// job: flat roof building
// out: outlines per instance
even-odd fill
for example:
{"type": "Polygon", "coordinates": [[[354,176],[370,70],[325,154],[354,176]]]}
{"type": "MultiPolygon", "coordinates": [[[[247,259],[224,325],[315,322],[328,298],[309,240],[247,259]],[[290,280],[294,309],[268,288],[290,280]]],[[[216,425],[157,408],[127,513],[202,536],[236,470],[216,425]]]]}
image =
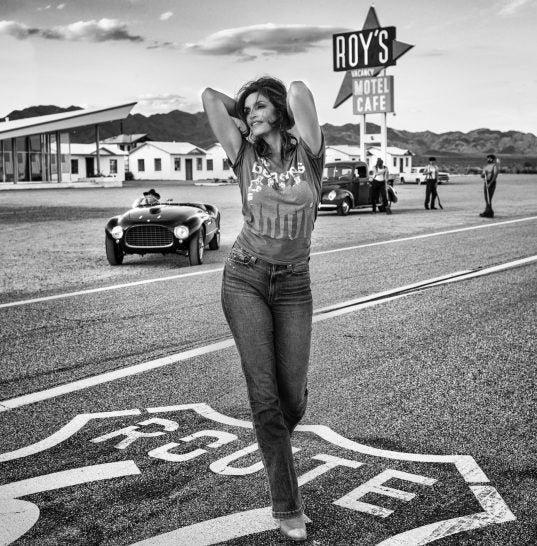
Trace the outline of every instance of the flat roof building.
{"type": "Polygon", "coordinates": [[[0,123],[0,183],[17,184],[21,182],[43,182],[58,183],[71,181],[71,149],[69,130],[76,128],[91,125],[95,127],[95,142],[96,156],[95,175],[101,176],[99,144],[99,125],[106,122],[123,119],[130,113],[136,102],[115,106],[77,110],[68,112],[34,117],[0,123]]]}

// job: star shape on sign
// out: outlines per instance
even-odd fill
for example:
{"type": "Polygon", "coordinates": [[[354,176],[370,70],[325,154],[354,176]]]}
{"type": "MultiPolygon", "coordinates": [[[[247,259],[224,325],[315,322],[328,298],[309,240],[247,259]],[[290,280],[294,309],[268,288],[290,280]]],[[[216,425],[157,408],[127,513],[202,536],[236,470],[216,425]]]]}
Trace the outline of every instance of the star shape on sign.
{"type": "MultiPolygon", "coordinates": [[[[347,71],[345,75],[336,99],[333,108],[336,108],[352,96],[352,78],[351,71],[347,71]]],[[[371,5],[365,21],[362,30],[369,30],[379,28],[381,27],[375,8],[371,5]]],[[[394,65],[396,60],[413,47],[413,45],[408,44],[394,40],[392,43],[392,50],[394,65]]],[[[386,67],[382,66],[370,68],[372,71],[371,76],[373,77],[378,75],[386,67]]]]}

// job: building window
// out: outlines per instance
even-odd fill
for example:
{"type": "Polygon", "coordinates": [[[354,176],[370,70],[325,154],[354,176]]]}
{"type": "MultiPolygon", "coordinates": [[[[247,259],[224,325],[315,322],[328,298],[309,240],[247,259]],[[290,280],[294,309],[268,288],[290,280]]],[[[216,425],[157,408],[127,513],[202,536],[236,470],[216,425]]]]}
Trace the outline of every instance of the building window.
{"type": "Polygon", "coordinates": [[[409,157],[406,157],[405,160],[405,164],[407,168],[409,165],[409,157]]]}
{"type": "Polygon", "coordinates": [[[196,163],[196,168],[199,172],[200,171],[203,169],[202,158],[197,158],[196,163]]]}
{"type": "Polygon", "coordinates": [[[79,174],[79,164],[78,159],[71,159],[71,173],[74,174],[79,174]]]}
{"type": "Polygon", "coordinates": [[[154,161],[154,170],[157,171],[161,171],[162,169],[162,165],[161,158],[155,158],[154,161]]]}
{"type": "Polygon", "coordinates": [[[138,171],[140,172],[144,172],[145,170],[145,163],[144,159],[138,159],[138,171]]]}
{"type": "Polygon", "coordinates": [[[110,174],[117,174],[118,170],[117,160],[115,159],[110,159],[110,164],[109,162],[110,168],[110,174]]]}
{"type": "Polygon", "coordinates": [[[181,169],[181,158],[176,157],[175,159],[174,157],[174,170],[176,171],[180,171],[181,169]]]}
{"type": "Polygon", "coordinates": [[[207,170],[209,171],[213,171],[213,160],[211,159],[207,159],[207,170]]]}
{"type": "Polygon", "coordinates": [[[393,157],[393,166],[396,167],[397,167],[397,158],[395,157],[393,157]]]}
{"type": "Polygon", "coordinates": [[[228,159],[226,158],[224,159],[223,160],[223,170],[229,170],[230,168],[230,164],[228,159]]]}

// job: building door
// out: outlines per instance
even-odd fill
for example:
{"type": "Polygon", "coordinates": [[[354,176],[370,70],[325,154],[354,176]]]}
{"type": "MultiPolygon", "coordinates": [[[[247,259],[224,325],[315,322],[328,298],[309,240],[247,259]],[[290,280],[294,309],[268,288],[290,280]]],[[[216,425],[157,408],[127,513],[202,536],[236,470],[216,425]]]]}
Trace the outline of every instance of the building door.
{"type": "Polygon", "coordinates": [[[400,158],[399,161],[399,173],[404,172],[404,158],[400,158]]]}
{"type": "Polygon", "coordinates": [[[193,170],[192,159],[187,159],[189,158],[185,159],[186,179],[187,180],[192,180],[193,178],[193,170]]]}
{"type": "Polygon", "coordinates": [[[90,157],[86,157],[85,159],[86,169],[86,177],[92,177],[95,175],[94,166],[94,158],[90,157]]]}

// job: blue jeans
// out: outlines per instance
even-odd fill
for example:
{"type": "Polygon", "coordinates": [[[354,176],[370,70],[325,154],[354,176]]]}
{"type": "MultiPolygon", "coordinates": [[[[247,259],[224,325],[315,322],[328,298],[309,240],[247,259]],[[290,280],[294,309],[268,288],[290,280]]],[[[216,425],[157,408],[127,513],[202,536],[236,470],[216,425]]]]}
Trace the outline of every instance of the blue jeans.
{"type": "Polygon", "coordinates": [[[309,360],[313,311],[308,261],[290,265],[275,265],[251,255],[235,243],[224,267],[222,287],[222,303],[225,316],[235,340],[246,382],[255,433],[268,479],[274,518],[285,519],[299,516],[304,511],[298,485],[291,447],[291,434],[305,412],[307,400],[307,372],[309,360]]]}

